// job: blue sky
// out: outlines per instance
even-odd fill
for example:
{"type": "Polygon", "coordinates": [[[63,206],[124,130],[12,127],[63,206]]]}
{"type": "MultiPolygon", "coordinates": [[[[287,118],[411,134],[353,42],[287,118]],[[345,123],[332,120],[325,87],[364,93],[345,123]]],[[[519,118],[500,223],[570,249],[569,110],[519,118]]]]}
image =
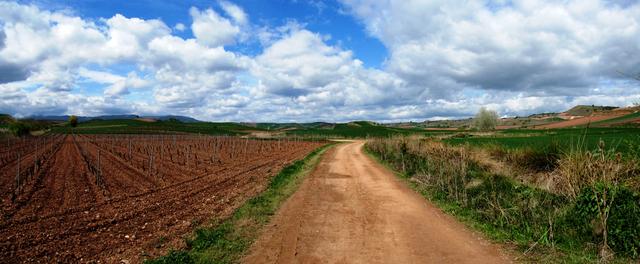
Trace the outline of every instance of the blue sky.
{"type": "MultiPolygon", "coordinates": [[[[377,39],[366,34],[363,26],[353,17],[343,11],[344,6],[335,1],[273,0],[266,1],[246,0],[234,1],[234,3],[242,7],[257,26],[275,26],[284,24],[290,21],[297,21],[304,24],[308,30],[332,37],[326,42],[353,51],[356,57],[364,62],[367,67],[380,67],[387,55],[384,45],[377,39]]],[[[72,10],[79,16],[90,19],[108,18],[116,14],[121,14],[127,17],[136,17],[146,19],[160,19],[170,26],[180,23],[188,26],[193,21],[189,15],[189,8],[194,7],[201,9],[212,8],[222,13],[219,3],[210,0],[184,1],[152,0],[120,1],[82,0],[78,1],[19,1],[23,3],[35,3],[41,6],[47,6],[60,10],[72,10]]],[[[240,50],[249,54],[258,54],[261,50],[258,42],[247,42],[231,48],[233,50],[240,50]]],[[[189,30],[175,34],[186,38],[192,38],[193,34],[189,30]]]]}
{"type": "Polygon", "coordinates": [[[585,0],[581,1],[505,0],[473,0],[465,2],[430,0],[402,1],[366,0],[310,0],[108,1],[86,0],[80,1],[21,0],[0,2],[0,111],[18,116],[45,114],[93,115],[123,113],[146,115],[173,114],[214,121],[252,121],[285,122],[372,120],[379,121],[398,121],[470,117],[482,106],[497,110],[501,116],[527,115],[538,112],[562,111],[578,104],[629,105],[640,100],[640,89],[637,82],[618,73],[636,74],[640,67],[640,8],[638,1],[585,0]]]}

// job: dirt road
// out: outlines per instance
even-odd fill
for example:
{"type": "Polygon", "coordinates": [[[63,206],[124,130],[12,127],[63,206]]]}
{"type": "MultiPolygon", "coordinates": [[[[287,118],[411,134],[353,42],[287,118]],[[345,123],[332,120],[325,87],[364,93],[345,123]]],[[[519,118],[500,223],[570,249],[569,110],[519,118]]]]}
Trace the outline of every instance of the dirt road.
{"type": "Polygon", "coordinates": [[[432,205],[401,182],[390,172],[364,154],[362,150],[363,142],[359,141],[340,145],[327,152],[317,167],[303,183],[298,191],[288,199],[251,249],[249,255],[243,260],[247,263],[509,263],[508,259],[497,246],[486,241],[432,205]]]}

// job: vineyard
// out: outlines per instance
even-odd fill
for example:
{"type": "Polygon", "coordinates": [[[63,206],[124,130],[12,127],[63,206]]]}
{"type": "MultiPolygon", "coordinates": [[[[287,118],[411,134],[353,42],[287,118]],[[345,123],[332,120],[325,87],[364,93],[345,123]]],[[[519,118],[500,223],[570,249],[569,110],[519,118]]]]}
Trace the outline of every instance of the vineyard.
{"type": "Polygon", "coordinates": [[[125,257],[132,259],[160,254],[172,247],[179,247],[183,237],[195,227],[212,218],[224,217],[240,204],[263,189],[272,175],[294,160],[300,159],[324,143],[289,139],[269,140],[253,140],[239,137],[183,135],[70,135],[54,134],[46,136],[6,140],[0,143],[0,185],[2,197],[2,218],[0,222],[0,258],[9,262],[56,261],[64,262],[105,260],[109,263],[116,262],[125,257]]]}

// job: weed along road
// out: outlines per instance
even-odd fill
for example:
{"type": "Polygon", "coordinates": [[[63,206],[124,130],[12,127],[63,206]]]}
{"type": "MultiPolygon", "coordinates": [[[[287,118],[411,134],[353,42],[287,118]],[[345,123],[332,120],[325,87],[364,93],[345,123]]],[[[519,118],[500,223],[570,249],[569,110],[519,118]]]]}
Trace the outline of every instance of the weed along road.
{"type": "Polygon", "coordinates": [[[339,145],[326,153],[316,168],[305,180],[298,191],[287,200],[253,246],[243,262],[250,263],[510,263],[507,255],[497,246],[483,239],[450,216],[446,215],[408,187],[387,169],[370,158],[363,151],[364,141],[357,141],[339,145]]]}

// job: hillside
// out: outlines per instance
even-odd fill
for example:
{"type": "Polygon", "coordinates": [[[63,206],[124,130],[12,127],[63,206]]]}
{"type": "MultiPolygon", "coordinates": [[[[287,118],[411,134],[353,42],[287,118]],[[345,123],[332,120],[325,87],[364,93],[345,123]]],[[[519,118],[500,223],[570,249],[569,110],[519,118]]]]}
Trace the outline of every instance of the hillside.
{"type": "Polygon", "coordinates": [[[9,124],[9,123],[14,121],[14,120],[12,116],[7,114],[0,114],[0,126],[5,126],[9,124]]]}
{"type": "MultiPolygon", "coordinates": [[[[308,123],[261,123],[203,122],[190,117],[170,115],[160,116],[114,115],[105,115],[93,117],[79,117],[80,122],[78,127],[73,129],[74,133],[96,134],[103,133],[194,133],[224,135],[236,135],[261,133],[265,136],[281,135],[285,134],[307,136],[338,137],[347,137],[387,136],[399,134],[406,135],[420,133],[449,133],[453,130],[467,130],[472,128],[473,118],[453,120],[439,120],[419,122],[405,122],[384,124],[368,121],[356,121],[345,123],[314,122],[308,123]]],[[[595,127],[640,127],[640,107],[633,107],[621,108],[610,106],[594,106],[580,105],[560,113],[540,113],[522,117],[510,117],[500,119],[497,128],[502,130],[507,129],[541,129],[572,128],[588,126],[595,127]]],[[[38,130],[52,125],[52,132],[59,133],[68,133],[72,131],[65,123],[69,116],[35,116],[21,121],[37,125],[38,130]]],[[[6,127],[14,120],[10,115],[0,114],[0,127],[6,127]]]]}
{"type": "MultiPolygon", "coordinates": [[[[126,120],[139,119],[159,121],[167,121],[173,119],[186,123],[201,122],[194,118],[189,117],[185,116],[172,115],[154,116],[142,116],[129,114],[127,115],[112,115],[90,116],[78,116],[78,122],[85,122],[93,120],[126,120]]],[[[38,115],[34,116],[28,117],[28,119],[39,120],[66,122],[69,118],[69,115],[47,116],[43,116],[38,115]]]]}
{"type": "Polygon", "coordinates": [[[304,129],[329,129],[333,128],[334,124],[325,122],[313,122],[309,123],[239,123],[246,126],[259,128],[269,130],[281,130],[304,129]]]}
{"type": "Polygon", "coordinates": [[[63,126],[54,127],[51,132],[58,133],[98,134],[137,134],[160,133],[193,133],[219,135],[238,135],[247,134],[254,131],[263,129],[250,127],[234,123],[218,123],[206,122],[186,123],[175,120],[159,121],[149,122],[148,120],[136,119],[124,119],[104,120],[96,119],[94,120],[79,123],[77,128],[73,128],[67,125],[63,126]]]}
{"type": "Polygon", "coordinates": [[[577,116],[590,116],[595,113],[600,112],[607,112],[615,109],[619,107],[611,106],[598,106],[590,105],[592,106],[586,105],[578,105],[564,112],[566,115],[577,116]]]}
{"type": "MultiPolygon", "coordinates": [[[[629,107],[623,108],[612,106],[597,106],[579,105],[560,113],[540,113],[522,117],[518,116],[516,117],[500,118],[497,129],[537,129],[566,128],[587,126],[612,127],[636,127],[640,126],[640,114],[638,114],[640,107],[629,107]]],[[[391,123],[386,126],[404,128],[425,129],[462,130],[470,128],[473,122],[472,117],[467,119],[449,120],[440,120],[417,122],[391,123]]]]}
{"type": "Polygon", "coordinates": [[[408,128],[392,127],[368,121],[353,121],[355,122],[333,124],[332,126],[324,126],[312,128],[304,128],[292,129],[285,131],[289,134],[298,135],[304,135],[308,136],[312,135],[316,136],[337,137],[353,138],[356,137],[386,137],[394,135],[408,135],[413,134],[426,133],[425,129],[413,128],[408,128]]]}

